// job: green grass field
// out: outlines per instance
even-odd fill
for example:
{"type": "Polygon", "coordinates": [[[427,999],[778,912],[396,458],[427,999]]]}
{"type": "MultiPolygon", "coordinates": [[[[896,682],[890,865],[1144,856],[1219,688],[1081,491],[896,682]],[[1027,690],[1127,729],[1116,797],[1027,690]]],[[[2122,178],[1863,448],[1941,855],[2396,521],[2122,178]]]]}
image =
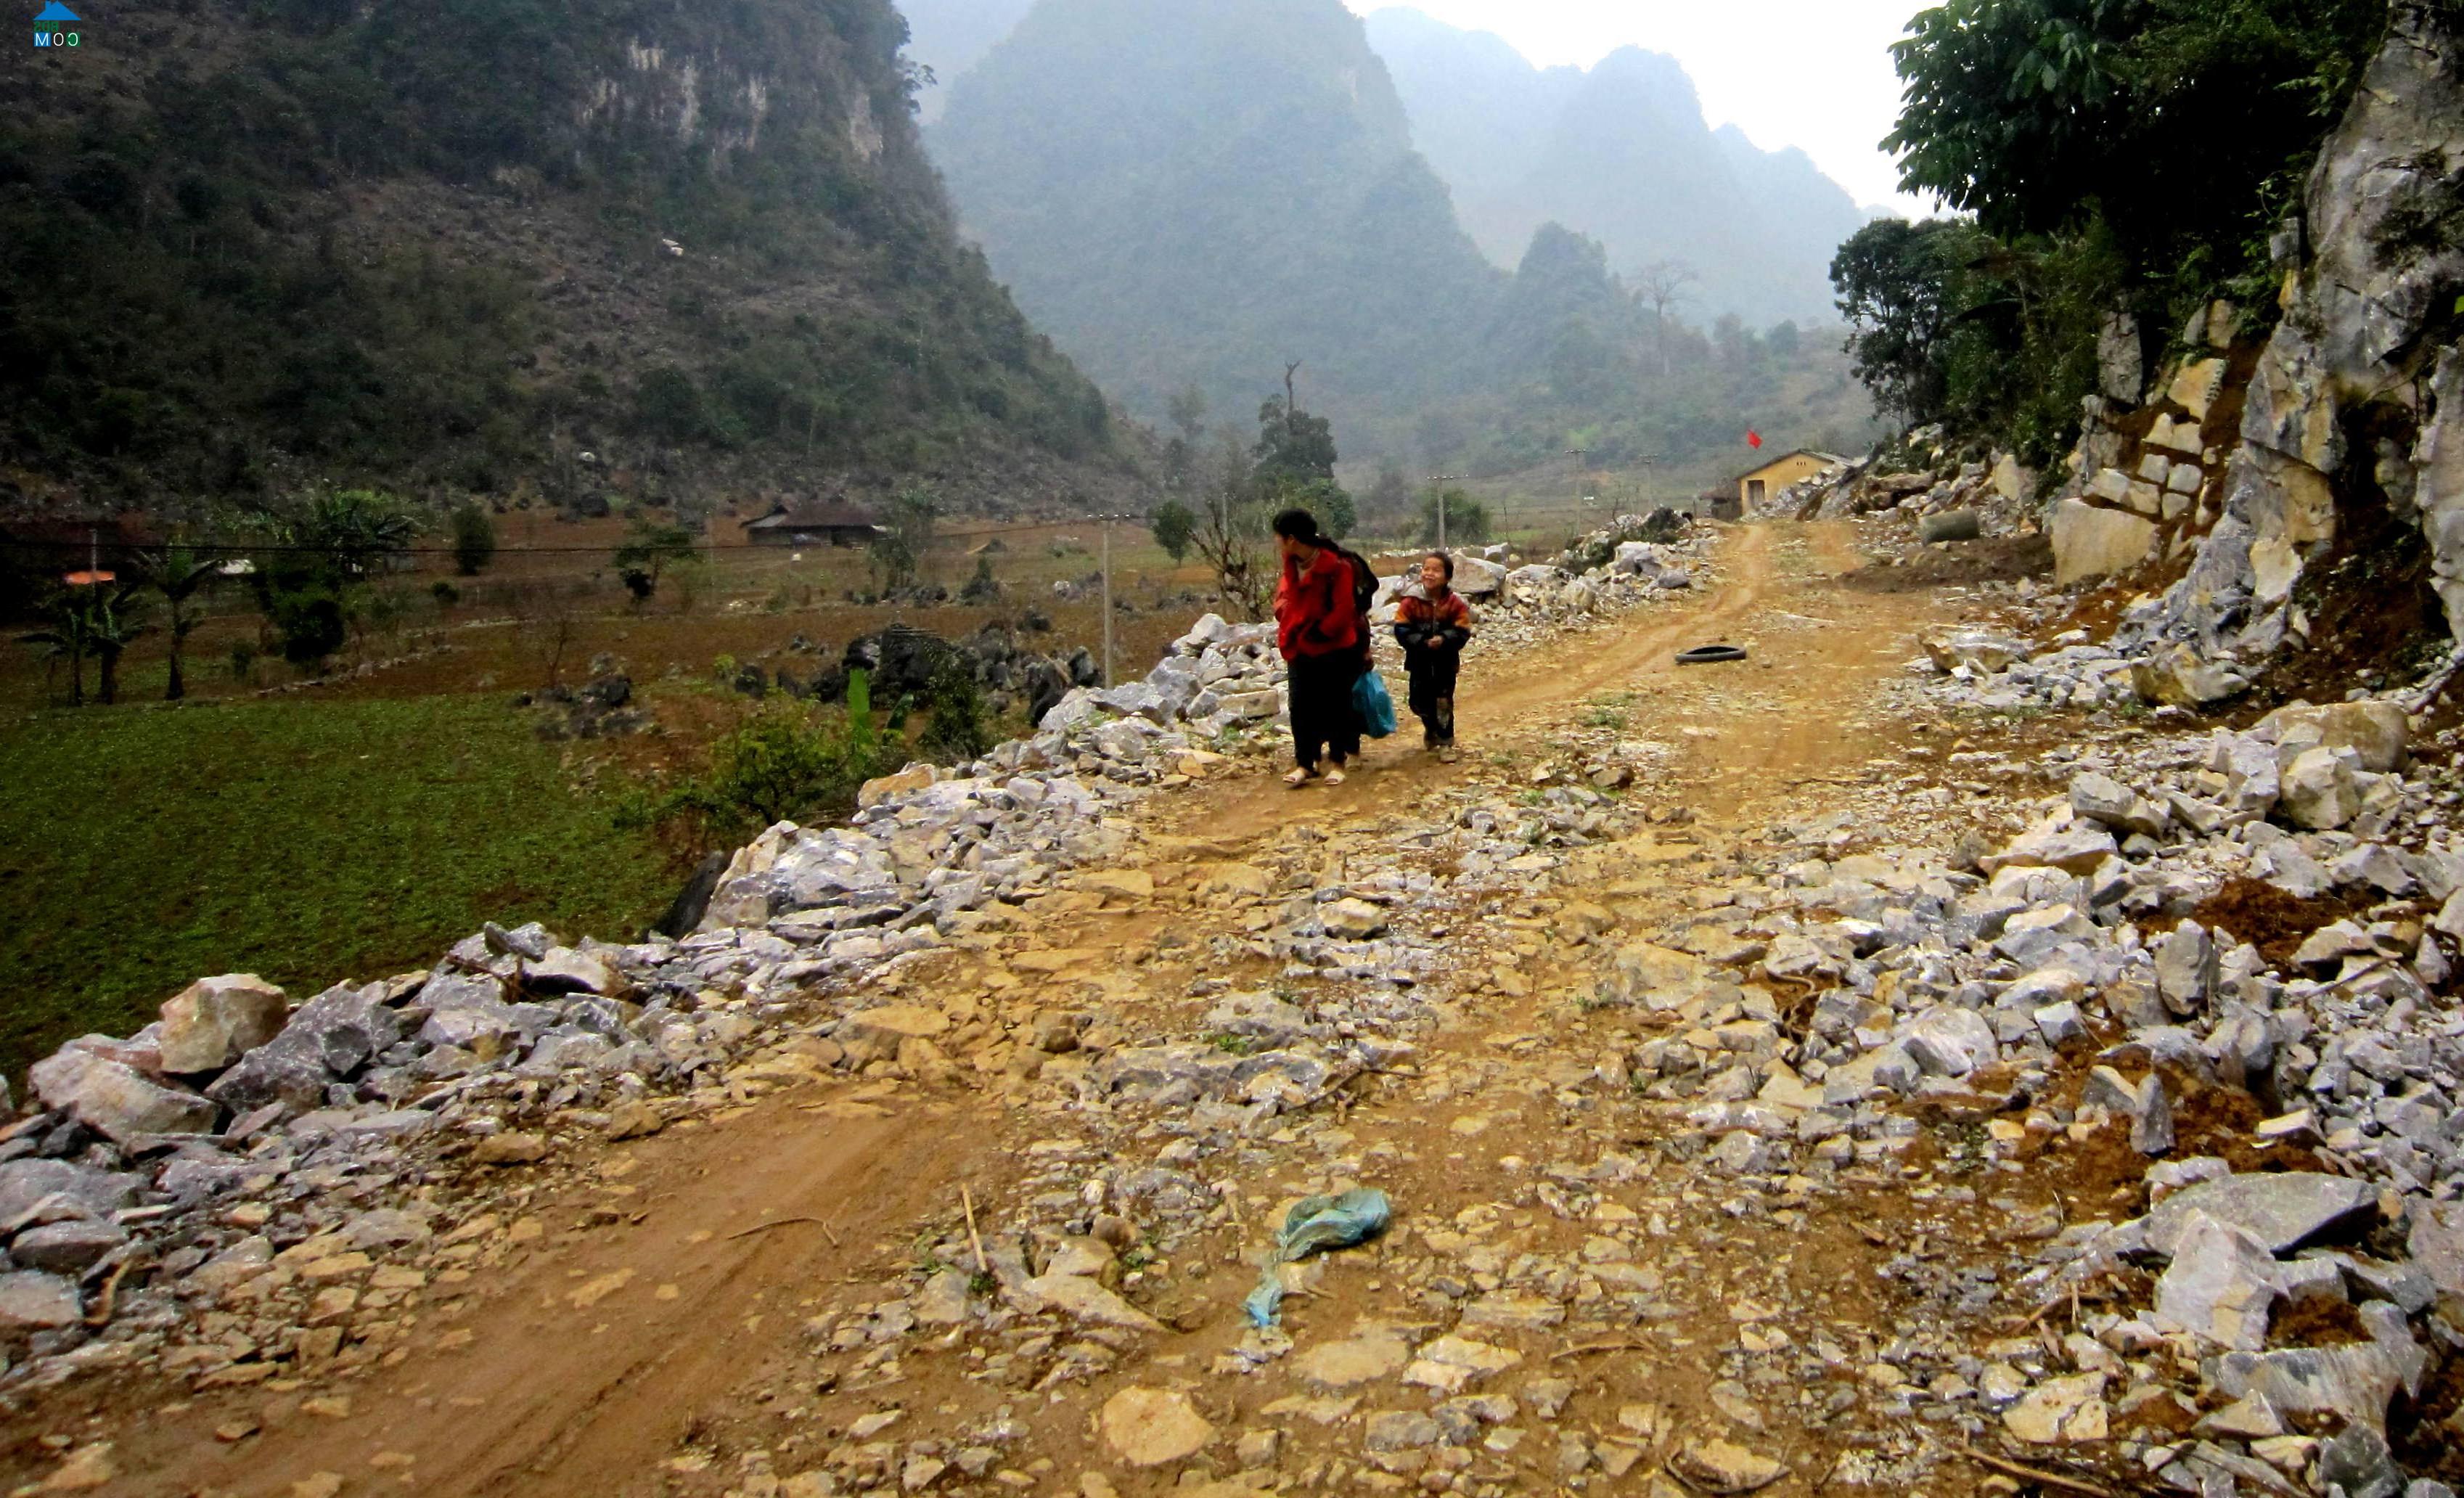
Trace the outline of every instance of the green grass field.
{"type": "Polygon", "coordinates": [[[615,830],[605,801],[570,790],[554,746],[536,740],[526,720],[494,695],[45,712],[0,716],[0,1065],[12,1078],[63,1039],[95,1030],[126,1035],[150,1021],[159,1003],[198,975],[253,970],[304,999],[327,984],[423,967],[484,920],[541,920],[561,935],[626,939],[658,917],[679,879],[649,834],[615,830]]]}

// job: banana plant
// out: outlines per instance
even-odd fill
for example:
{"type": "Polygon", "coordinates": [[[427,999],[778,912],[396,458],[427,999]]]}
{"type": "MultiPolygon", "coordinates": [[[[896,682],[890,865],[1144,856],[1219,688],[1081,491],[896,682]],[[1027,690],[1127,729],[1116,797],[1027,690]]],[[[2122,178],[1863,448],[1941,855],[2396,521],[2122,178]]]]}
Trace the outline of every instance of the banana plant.
{"type": "Polygon", "coordinates": [[[165,700],[178,700],[185,697],[183,652],[187,638],[204,622],[202,608],[190,606],[219,572],[220,562],[200,559],[185,548],[176,547],[142,561],[140,570],[146,584],[162,595],[166,605],[169,653],[169,672],[165,700]]]}
{"type": "Polygon", "coordinates": [[[47,628],[18,636],[20,643],[42,649],[48,661],[67,660],[72,672],[72,705],[81,707],[85,702],[83,670],[85,658],[91,648],[88,603],[72,593],[53,599],[46,609],[54,622],[47,628]]]}

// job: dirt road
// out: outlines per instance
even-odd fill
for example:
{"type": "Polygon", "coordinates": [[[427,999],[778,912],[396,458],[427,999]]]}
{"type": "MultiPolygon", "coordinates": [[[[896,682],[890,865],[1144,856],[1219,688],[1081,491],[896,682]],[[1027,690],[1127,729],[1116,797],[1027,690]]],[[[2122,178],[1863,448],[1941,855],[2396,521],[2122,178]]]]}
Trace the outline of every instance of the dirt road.
{"type": "MultiPolygon", "coordinates": [[[[1345,787],[1287,792],[1265,766],[1155,799],[1134,861],[1156,888],[1152,899],[1067,901],[904,977],[893,998],[946,1008],[964,1036],[1007,1012],[1083,1011],[1088,1051],[1189,1032],[1215,989],[1281,981],[1249,942],[1263,914],[1206,884],[1215,867],[1356,870],[1440,812],[1528,789],[1578,730],[1645,738],[1667,747],[1650,832],[1582,850],[1520,900],[1419,914],[1497,944],[1495,967],[1463,975],[1413,1065],[1341,1093],[1330,1116],[1238,1143],[1240,1181],[1173,1258],[1111,1276],[1165,1328],[977,1343],[967,1326],[894,1326],[918,1257],[1000,1231],[1081,1162],[1127,1145],[1181,1164],[1171,1119],[1125,1135],[1060,1068],[991,1068],[937,1079],[849,1078],[791,1055],[731,1082],[742,1104],[527,1179],[509,1172],[489,1211],[448,1235],[420,1269],[332,1302],[367,1365],[205,1389],[90,1379],[35,1401],[11,1423],[10,1476],[39,1484],[66,1451],[108,1441],[106,1493],[182,1495],[785,1493],[795,1498],[859,1487],[1051,1493],[1162,1492],[1193,1473],[1305,1487],[1502,1492],[1568,1440],[1541,1374],[1562,1377],[1594,1427],[1729,1417],[1737,1330],[1804,1311],[1867,1346],[1888,1333],[1870,1270],[1887,1256],[1873,1201],[1811,1192],[1731,1211],[1676,1165],[1641,1166],[1587,1223],[1498,1207],[1572,1145],[1647,1156],[1642,1123],[1568,1090],[1632,1034],[1574,1000],[1604,948],[1565,929],[1567,902],[1599,902],[1636,930],[1688,907],[1725,845],[1777,818],[1821,816],[1832,786],[1890,748],[1899,729],[1868,705],[1943,604],[1927,594],[1856,594],[1834,581],[1857,561],[1844,526],[1740,528],[1723,548],[1724,584],[1698,600],[1601,627],[1551,650],[1476,656],[1462,691],[1463,761],[1441,766],[1397,736],[1345,787]],[[1288,1359],[1252,1377],[1221,1376],[1250,1336],[1239,1313],[1267,1211],[1297,1191],[1373,1177],[1397,1202],[1399,1237],[1502,1220],[1517,1252],[1579,1257],[1609,1223],[1634,1225],[1643,1249],[1629,1271],[1665,1305],[1650,1333],[1613,1349],[1552,1345],[1544,1318],[1529,1328],[1525,1425],[1557,1431],[1491,1440],[1470,1465],[1358,1465],[1358,1424],[1266,1416],[1274,1399],[1347,1386],[1294,1381],[1288,1359]],[[1220,1437],[1195,1464],[1128,1465],[1092,1432],[1094,1412],[1125,1386],[1181,1386],[1220,1437]],[[1746,665],[1679,669],[1673,651],[1713,638],[1749,646],[1746,665]]],[[[1396,1249],[1335,1258],[1287,1320],[1301,1349],[1388,1324],[1423,1325],[1431,1270],[1396,1249]]],[[[1772,1493],[1812,1492],[1824,1439],[1792,1422],[1789,1399],[1758,1388],[1760,1443],[1793,1453],[1772,1493]]]]}

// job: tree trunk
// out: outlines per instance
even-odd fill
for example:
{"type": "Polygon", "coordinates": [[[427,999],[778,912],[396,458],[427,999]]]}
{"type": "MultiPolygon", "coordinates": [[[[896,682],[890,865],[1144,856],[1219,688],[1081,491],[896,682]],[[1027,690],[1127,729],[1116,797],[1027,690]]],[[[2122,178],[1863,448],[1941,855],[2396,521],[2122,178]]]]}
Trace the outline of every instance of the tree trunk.
{"type": "Polygon", "coordinates": [[[168,669],[169,672],[165,694],[165,701],[180,700],[185,697],[185,686],[180,644],[175,636],[170,649],[168,669]]]}
{"type": "Polygon", "coordinates": [[[117,694],[117,669],[120,652],[116,650],[99,650],[99,700],[102,705],[115,705],[117,694]]]}

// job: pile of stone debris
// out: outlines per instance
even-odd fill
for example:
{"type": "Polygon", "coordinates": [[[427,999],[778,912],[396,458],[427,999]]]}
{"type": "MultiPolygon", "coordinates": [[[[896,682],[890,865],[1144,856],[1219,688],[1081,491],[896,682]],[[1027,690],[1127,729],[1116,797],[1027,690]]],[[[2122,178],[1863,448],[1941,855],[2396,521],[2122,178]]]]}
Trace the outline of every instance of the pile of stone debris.
{"type": "MultiPolygon", "coordinates": [[[[1967,1107],[1987,1119],[1986,1153],[2013,1171],[2056,1169],[2061,1151],[2120,1129],[2145,1159],[2145,1217],[2013,1226],[2041,1245],[1996,1273],[1939,1276],[1941,1298],[2036,1311],[2082,1292],[2103,1300],[2052,1354],[1985,1355],[1938,1334],[1899,1362],[1922,1414],[2054,1447],[2093,1441],[2155,1407],[2183,1436],[2121,1443],[2141,1474],[2172,1490],[2448,1494],[2437,1483],[2406,1484],[2389,1448],[2389,1402],[2464,1345],[2464,1148],[2450,1126],[2464,1096],[2464,1024],[2451,1000],[2464,927],[2464,848],[2451,828],[2459,793],[2447,734],[2434,760],[2409,765],[2406,710],[2376,700],[2281,710],[2246,734],[2180,735],[2056,753],[2071,773],[2067,796],[1969,872],[1903,846],[1831,861],[1811,857],[1734,894],[1665,946],[1629,946],[1602,972],[1605,992],[1675,1016],[1678,1032],[1625,1058],[1647,1093],[1684,1109],[1719,1169],[1767,1179],[1894,1157],[1917,1135],[1911,1105],[1967,1107]],[[2222,892],[2255,883],[2299,902],[2334,897],[2356,914],[2318,924],[2272,959],[2255,945],[2280,934],[2189,918],[2222,892]],[[2248,1093],[2250,1125],[2189,1139],[2176,1131],[2184,1090],[2248,1093]],[[2269,1340],[2270,1316],[2348,1307],[2362,1334],[2310,1346],[2269,1340]],[[2130,1306],[2129,1269],[2154,1271],[2152,1305],[2130,1306]],[[1803,1008],[1783,1013],[1771,991],[1803,990],[1803,1008]]],[[[1886,791],[1874,795],[1875,823],[1899,830],[1921,806],[1886,791]]]]}
{"type": "MultiPolygon", "coordinates": [[[[1207,775],[1223,760],[1195,738],[1271,723],[1281,712],[1280,672],[1268,629],[1207,617],[1142,682],[1107,692],[1072,691],[1036,735],[949,771],[922,764],[867,786],[850,825],[822,829],[781,824],[737,852],[718,878],[698,930],[681,939],[612,944],[490,924],[425,971],[334,986],[301,1003],[249,974],[204,979],[163,1004],[161,1019],[126,1040],[94,1034],[69,1043],[32,1069],[33,1109],[0,1131],[0,1226],[10,1257],[0,1275],[0,1335],[17,1359],[6,1381],[44,1383],[164,1354],[173,1370],[233,1382],[273,1376],[280,1360],[315,1351],[372,1360],[384,1339],[328,1336],[345,1312],[376,1326],[421,1272],[398,1267],[360,1285],[373,1255],[438,1252],[429,1188],[479,1165],[535,1160],[549,1149],[539,1120],[623,1137],[658,1129],[673,1112],[723,1104],[725,1068],[787,1034],[843,1068],[886,1060],[910,1075],[947,1071],[932,1031],[811,1024],[814,1008],[1046,898],[1085,898],[1072,881],[1111,879],[1132,894],[1137,874],[1076,874],[1116,859],[1131,838],[1122,814],[1134,797],[1207,775]],[[200,1342],[196,1318],[230,1304],[241,1286],[246,1324],[200,1342]]],[[[1580,619],[1550,589],[1518,601],[1506,583],[1486,593],[1511,639],[1580,619]]],[[[1566,783],[1533,818],[1599,831],[1598,792],[1566,783]]],[[[1653,592],[1622,573],[1583,610],[1653,592]]],[[[1519,813],[1496,838],[1500,860],[1529,856],[1519,813]]],[[[1651,565],[1673,574],[1683,549],[1660,548],[1651,565]]],[[[1598,771],[1622,784],[1631,767],[1598,771]]]]}
{"type": "Polygon", "coordinates": [[[1916,429],[1855,462],[1839,465],[1772,493],[1756,513],[1759,518],[1829,520],[1871,516],[1899,518],[1924,542],[1974,539],[1979,535],[2010,535],[2033,524],[2037,477],[2008,452],[1996,452],[1981,460],[1963,460],[1939,425],[1916,429]]]}

